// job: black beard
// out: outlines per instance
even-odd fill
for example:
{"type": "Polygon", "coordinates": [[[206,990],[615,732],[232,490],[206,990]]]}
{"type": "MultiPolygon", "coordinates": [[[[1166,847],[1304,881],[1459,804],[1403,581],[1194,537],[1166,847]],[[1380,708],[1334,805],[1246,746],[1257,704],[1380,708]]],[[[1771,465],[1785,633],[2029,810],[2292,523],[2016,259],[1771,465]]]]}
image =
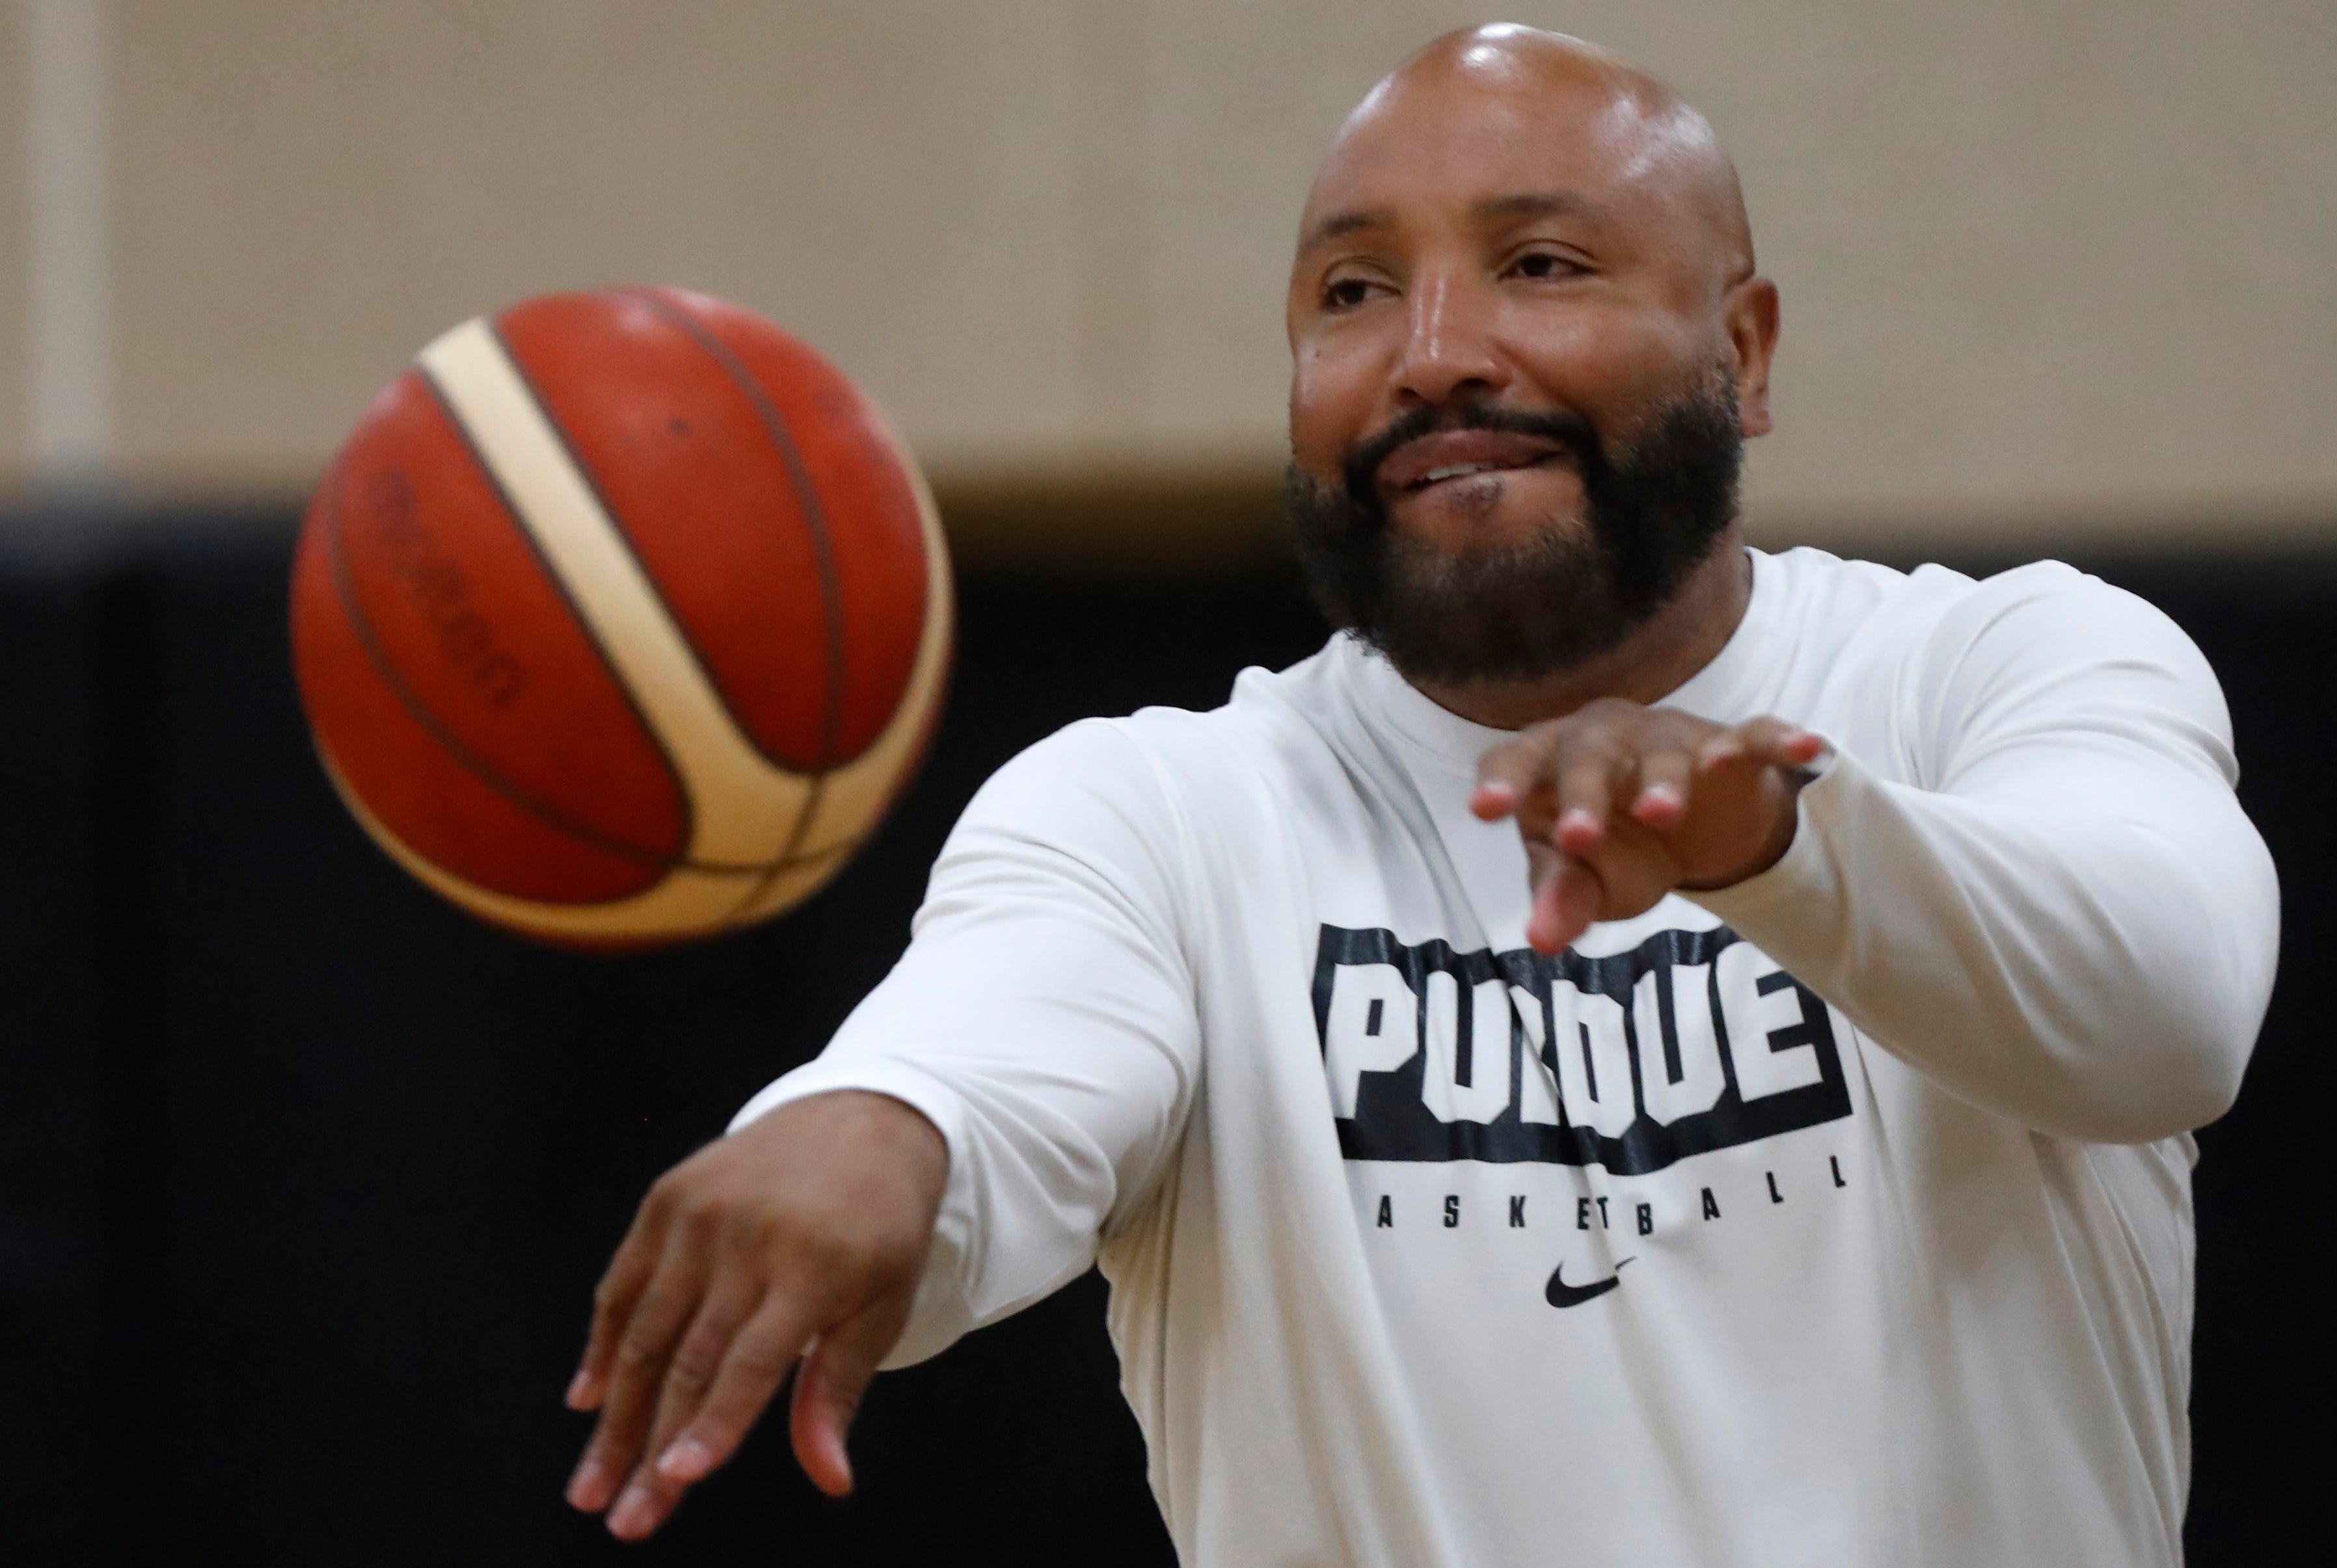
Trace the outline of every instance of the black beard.
{"type": "Polygon", "coordinates": [[[1309,593],[1334,626],[1354,633],[1412,679],[1459,684],[1531,680],[1573,669],[1615,648],[1674,597],[1736,516],[1743,443],[1733,378],[1723,376],[1664,405],[1638,438],[1610,455],[1589,422],[1573,414],[1531,414],[1472,404],[1413,409],[1350,454],[1337,487],[1321,485],[1290,466],[1285,497],[1309,593]],[[1585,500],[1582,529],[1555,524],[1522,545],[1447,552],[1392,528],[1375,476],[1395,448],[1424,434],[1463,427],[1524,434],[1559,442],[1578,471],[1585,500]]]}

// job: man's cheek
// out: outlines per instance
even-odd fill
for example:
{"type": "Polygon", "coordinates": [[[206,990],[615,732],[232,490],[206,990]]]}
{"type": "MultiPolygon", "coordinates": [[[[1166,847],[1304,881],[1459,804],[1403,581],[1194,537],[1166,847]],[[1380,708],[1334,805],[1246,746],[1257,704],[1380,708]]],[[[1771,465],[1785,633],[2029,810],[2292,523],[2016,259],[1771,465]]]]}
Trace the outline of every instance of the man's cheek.
{"type": "Polygon", "coordinates": [[[1295,357],[1289,410],[1293,455],[1304,471],[1325,483],[1336,475],[1345,456],[1363,441],[1371,426],[1374,405],[1371,382],[1353,356],[1301,345],[1295,357]]]}

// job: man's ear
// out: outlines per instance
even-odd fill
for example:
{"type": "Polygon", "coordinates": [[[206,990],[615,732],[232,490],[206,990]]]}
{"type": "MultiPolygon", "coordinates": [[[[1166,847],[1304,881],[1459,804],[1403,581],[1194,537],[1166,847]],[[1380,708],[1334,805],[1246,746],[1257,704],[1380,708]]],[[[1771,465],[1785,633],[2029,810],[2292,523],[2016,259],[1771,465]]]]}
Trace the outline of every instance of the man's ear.
{"type": "Polygon", "coordinates": [[[1767,434],[1774,427],[1768,400],[1770,368],[1780,329],[1779,294],[1774,282],[1757,274],[1745,279],[1731,289],[1723,306],[1732,348],[1742,434],[1748,438],[1767,434]]]}

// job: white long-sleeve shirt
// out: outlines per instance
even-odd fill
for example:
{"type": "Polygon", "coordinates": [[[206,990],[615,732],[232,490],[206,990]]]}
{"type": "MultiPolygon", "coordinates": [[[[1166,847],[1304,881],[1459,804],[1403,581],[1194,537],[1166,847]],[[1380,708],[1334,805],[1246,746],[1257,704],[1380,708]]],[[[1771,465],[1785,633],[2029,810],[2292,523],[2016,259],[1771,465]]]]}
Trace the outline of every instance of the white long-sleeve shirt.
{"type": "Polygon", "coordinates": [[[1601,924],[1555,960],[1526,948],[1527,866],[1515,829],[1466,811],[1477,757],[1501,735],[1451,715],[1348,638],[1281,673],[1246,672],[1225,708],[1077,723],[1002,769],[970,806],[936,865],[908,952],[816,1062],[787,1074],[739,1113],[846,1086],[897,1095],[942,1130],[952,1161],[934,1253],[896,1365],[1043,1296],[1100,1259],[1112,1286],[1110,1324],[1167,1523],[1187,1564],[1637,1568],[2137,1568],[2180,1562],[2192,1281],[2189,1135],[2233,1096],[2273,979],[2278,897],[2267,852],[2235,803],[2227,716],[2212,671],[2172,622],[2132,596],[2051,564],[1976,582],[1937,567],[1905,574],[1806,551],[1757,554],[1751,607],[1723,652],[1666,701],[1723,723],[1775,713],[1821,732],[1833,748],[1779,865],[1726,892],[1669,897],[1638,919],[1601,924]]]}

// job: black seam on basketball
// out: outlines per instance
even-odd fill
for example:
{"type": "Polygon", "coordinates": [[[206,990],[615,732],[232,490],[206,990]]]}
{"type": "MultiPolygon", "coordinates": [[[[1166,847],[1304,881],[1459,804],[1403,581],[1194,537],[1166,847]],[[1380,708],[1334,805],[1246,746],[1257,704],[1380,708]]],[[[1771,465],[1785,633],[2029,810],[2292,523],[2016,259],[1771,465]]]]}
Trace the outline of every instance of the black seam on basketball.
{"type": "MultiPolygon", "coordinates": [[[[681,803],[685,847],[695,840],[696,802],[674,757],[608,651],[596,624],[570,594],[563,578],[545,554],[516,504],[435,382],[425,371],[424,379],[503,505],[515,530],[542,566],[544,574],[602,665],[611,681],[657,754],[681,803]]],[[[502,336],[499,321],[488,321],[486,330],[537,412],[612,525],[621,546],[631,554],[644,582],[657,593],[656,582],[634,552],[626,532],[592,474],[549,409],[520,358],[502,336]]],[[[680,622],[667,605],[670,618],[678,628],[680,622]]]]}
{"type": "Polygon", "coordinates": [[[690,863],[614,838],[587,823],[578,821],[518,786],[460,740],[403,679],[359,603],[343,542],[338,489],[328,483],[322,510],[323,531],[335,592],[347,621],[377,676],[409,715],[464,769],[545,825],[590,847],[669,873],[690,863]]]}
{"type": "MultiPolygon", "coordinates": [[[[749,897],[734,905],[720,923],[723,930],[737,929],[779,913],[776,910],[751,918],[742,914],[780,874],[807,866],[827,862],[823,877],[803,895],[805,898],[826,885],[874,838],[878,826],[886,818],[923,770],[937,731],[947,686],[954,671],[953,646],[944,647],[938,689],[929,703],[914,748],[891,781],[882,806],[867,818],[858,834],[814,855],[793,854],[803,835],[794,834],[779,858],[771,863],[749,897]]],[[[802,821],[808,822],[829,776],[822,773],[816,781],[813,798],[807,805],[802,821]]]]}
{"type": "Polygon", "coordinates": [[[726,926],[740,923],[740,913],[762,895],[775,879],[783,873],[816,860],[818,857],[798,857],[795,852],[807,835],[826,792],[828,775],[825,773],[813,776],[810,791],[777,857],[765,867],[749,893],[731,907],[722,919],[726,926]]]}
{"type": "Polygon", "coordinates": [[[732,351],[697,319],[649,289],[635,288],[618,291],[642,303],[692,339],[740,390],[772,439],[812,537],[826,622],[828,671],[818,757],[814,771],[822,774],[837,766],[847,650],[838,571],[835,560],[832,536],[817,489],[785,418],[768,392],[732,351]]]}
{"type": "Polygon", "coordinates": [[[726,931],[742,929],[784,911],[776,908],[756,916],[743,913],[784,873],[813,866],[825,866],[819,879],[797,896],[797,904],[826,887],[874,837],[874,828],[868,828],[816,855],[788,855],[769,864],[748,897],[733,905],[720,919],[720,928],[726,931]]]}

